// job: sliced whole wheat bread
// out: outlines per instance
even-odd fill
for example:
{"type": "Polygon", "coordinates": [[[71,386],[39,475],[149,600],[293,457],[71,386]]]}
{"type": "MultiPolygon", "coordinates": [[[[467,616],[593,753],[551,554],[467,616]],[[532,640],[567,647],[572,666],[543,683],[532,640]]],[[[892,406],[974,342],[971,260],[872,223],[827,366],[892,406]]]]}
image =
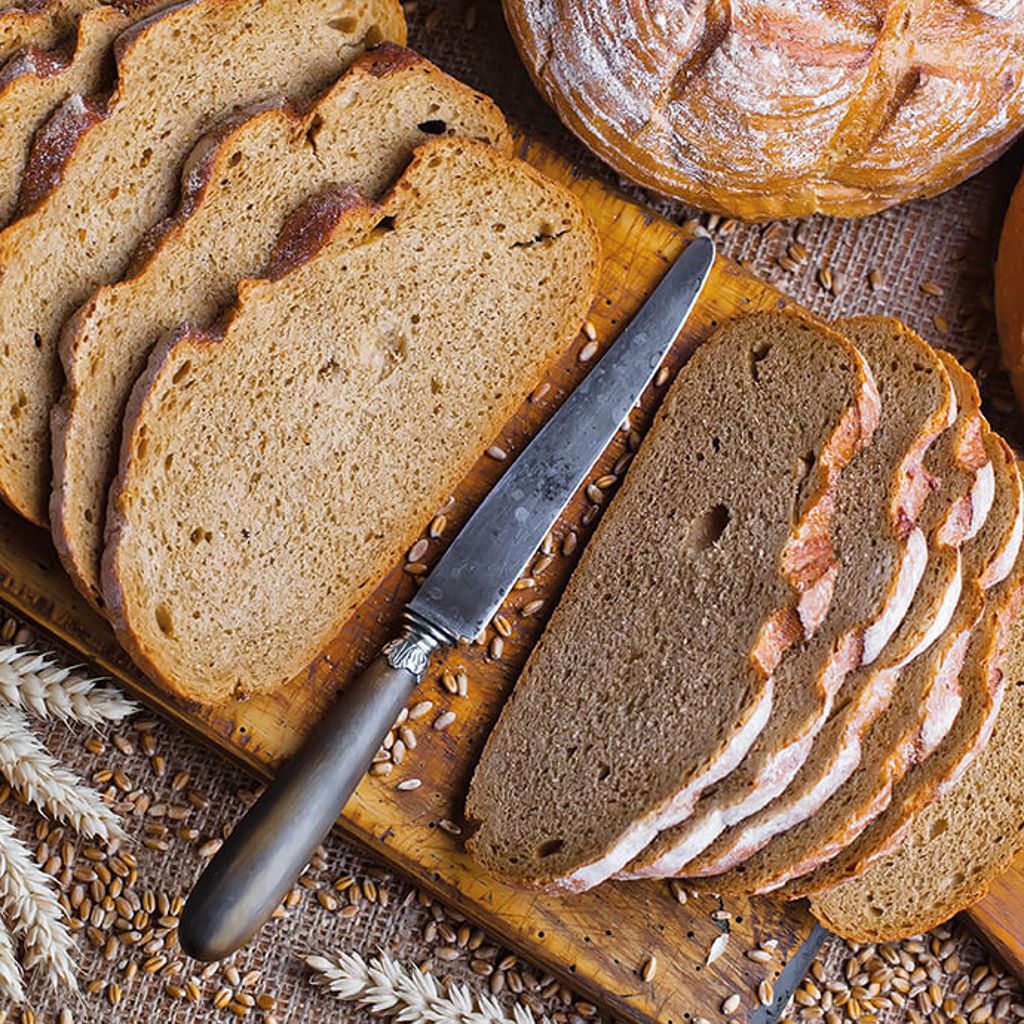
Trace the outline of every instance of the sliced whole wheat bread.
{"type": "Polygon", "coordinates": [[[492,102],[446,75],[410,51],[388,44],[359,59],[325,94],[301,112],[284,100],[246,113],[218,128],[198,145],[185,168],[179,211],[149,233],[124,280],[100,288],[65,326],[60,352],[68,384],[51,420],[55,479],[49,515],[57,549],[73,580],[94,604],[100,601],[100,563],[107,492],[116,472],[121,420],[133,382],[143,370],[150,350],[161,335],[181,322],[202,327],[232,297],[236,281],[263,269],[286,217],[307,197],[332,184],[353,184],[370,197],[380,194],[407,162],[414,148],[433,134],[454,134],[485,139],[510,154],[511,141],[504,119],[492,102]]]}
{"type": "MultiPolygon", "coordinates": [[[[805,643],[791,648],[775,675],[778,687],[794,697],[787,703],[797,718],[811,681],[816,687],[827,681],[813,730],[806,740],[794,729],[802,748],[796,767],[765,803],[721,833],[685,864],[671,864],[671,853],[661,861],[687,877],[719,877],[757,852],[779,834],[810,817],[854,769],[860,758],[862,737],[888,701],[896,682],[896,670],[889,663],[854,672],[858,665],[874,662],[878,651],[870,650],[891,637],[905,616],[925,571],[928,545],[918,522],[933,480],[924,462],[928,449],[956,415],[955,395],[948,374],[929,346],[899,322],[880,318],[863,318],[842,323],[843,333],[858,347],[875,371],[882,400],[882,419],[874,444],[863,452],[838,484],[834,527],[835,541],[842,563],[828,626],[805,643]],[[867,674],[872,685],[849,685],[867,674]],[[830,673],[839,653],[843,671],[830,673]]],[[[651,846],[654,853],[672,848],[668,835],[651,846]]],[[[785,722],[779,734],[783,742],[792,725],[785,722]]]]}
{"type": "Polygon", "coordinates": [[[476,140],[438,139],[421,147],[404,175],[380,202],[368,201],[351,188],[333,189],[310,201],[287,222],[264,278],[240,282],[237,303],[209,332],[183,326],[155,348],[129,402],[119,474],[111,493],[104,564],[104,594],[118,636],[143,670],[190,698],[214,702],[241,691],[278,686],[306,666],[401,553],[533,386],[545,366],[577,333],[593,298],[600,258],[598,236],[576,198],[523,164],[476,140]]]}
{"type": "Polygon", "coordinates": [[[835,579],[829,524],[836,481],[878,419],[877,393],[864,363],[846,339],[789,314],[764,312],[728,323],[697,351],[672,388],[653,427],[487,741],[469,790],[466,813],[475,828],[467,844],[486,869],[519,885],[566,891],[589,889],[620,869],[662,829],[685,817],[702,791],[735,768],[766,723],[772,700],[771,675],[783,650],[807,628],[798,609],[804,595],[835,579]],[[795,541],[803,554],[790,556],[795,541]]]}
{"type": "MultiPolygon", "coordinates": [[[[817,638],[823,653],[823,663],[804,678],[788,676],[792,685],[782,686],[785,662],[777,679],[778,686],[771,720],[739,767],[703,797],[687,820],[662,834],[620,874],[622,878],[664,877],[686,872],[686,865],[709,847],[722,832],[760,810],[784,791],[810,754],[815,738],[828,721],[835,695],[861,656],[860,632],[845,613],[833,613],[817,638]]],[[[926,470],[934,475],[935,449],[945,440],[948,453],[941,457],[964,465],[964,480],[941,510],[933,497],[926,500],[916,525],[928,536],[950,521],[953,504],[961,505],[969,500],[976,472],[986,457],[976,429],[966,430],[963,422],[978,420],[977,404],[968,414],[958,413],[960,420],[927,450],[926,470]]],[[[895,537],[913,517],[920,490],[912,480],[920,471],[904,458],[893,480],[889,508],[895,537]],[[900,488],[911,495],[908,502],[899,494],[900,488]]],[[[920,608],[922,587],[918,587],[911,609],[885,650],[889,651],[901,633],[916,635],[945,612],[945,608],[920,608]]],[[[944,571],[929,579],[928,565],[922,580],[930,597],[951,592],[954,607],[959,589],[959,564],[955,548],[944,571]]],[[[904,453],[909,436],[901,437],[890,428],[888,435],[894,464],[904,453]]],[[[906,329],[892,321],[876,319],[871,329],[902,335],[906,329]]],[[[869,525],[861,519],[851,532],[856,542],[867,539],[869,525]]],[[[884,409],[877,458],[885,458],[886,416],[884,409]]],[[[844,565],[857,564],[858,556],[839,550],[844,565]]],[[[925,343],[919,339],[909,341],[913,354],[925,351],[925,343]]],[[[858,323],[851,324],[850,339],[857,343],[858,323]]],[[[868,544],[861,544],[860,556],[869,555],[868,544]]],[[[846,605],[855,615],[865,606],[846,605]]],[[[847,483],[842,482],[837,493],[842,497],[847,483]]],[[[853,480],[857,469],[853,469],[847,480],[853,480]]]]}
{"type": "Polygon", "coordinates": [[[101,90],[110,71],[110,48],[117,35],[146,15],[169,5],[173,0],[123,0],[119,3],[103,3],[82,12],[71,38],[58,48],[46,49],[32,44],[14,53],[0,69],[0,167],[0,228],[15,214],[22,175],[28,163],[33,136],[58,106],[72,94],[87,95],[101,90]]]}
{"type": "Polygon", "coordinates": [[[841,935],[860,942],[890,941],[927,931],[983,897],[992,882],[1024,846],[1024,799],[1021,792],[1020,753],[1024,746],[1024,617],[1020,615],[1021,557],[1008,578],[993,588],[990,598],[1003,604],[1004,647],[995,672],[1003,681],[1004,696],[990,741],[960,778],[926,804],[896,848],[870,866],[864,874],[811,898],[811,909],[821,922],[841,935]]]}
{"type": "Polygon", "coordinates": [[[119,277],[147,228],[172,210],[183,159],[200,136],[230,111],[279,94],[310,96],[322,89],[373,40],[404,37],[404,23],[397,0],[351,0],[340,9],[336,0],[190,0],[137,23],[117,38],[117,86],[112,96],[71,97],[37,135],[21,189],[21,216],[0,232],[0,495],[32,522],[45,524],[50,487],[49,413],[62,383],[57,345],[63,320],[98,287],[119,277]]]}
{"type": "Polygon", "coordinates": [[[0,63],[5,62],[19,50],[27,46],[33,46],[46,49],[56,46],[61,39],[72,32],[80,14],[98,5],[102,0],[30,0],[26,3],[16,4],[11,3],[0,10],[0,63]]]}
{"type": "MultiPolygon", "coordinates": [[[[912,825],[918,813],[945,788],[958,780],[988,740],[1002,697],[1002,678],[993,671],[1006,620],[1016,599],[1013,584],[993,591],[989,602],[985,594],[1002,582],[1012,567],[1007,561],[1019,553],[1024,509],[1016,459],[1003,440],[991,434],[986,440],[997,472],[996,500],[990,518],[976,540],[963,547],[967,575],[978,581],[966,595],[956,618],[971,628],[970,648],[960,677],[958,715],[946,732],[921,738],[924,754],[893,788],[892,798],[885,810],[839,856],[801,882],[801,891],[809,893],[830,889],[864,873],[874,862],[888,854],[912,825]]],[[[924,660],[940,657],[929,651],[924,660]]]]}
{"type": "MultiPolygon", "coordinates": [[[[868,735],[858,771],[833,795],[812,820],[776,840],[776,847],[744,865],[722,887],[723,891],[751,893],[778,890],[781,898],[796,898],[816,888],[812,873],[828,874],[823,865],[851,845],[870,823],[889,807],[900,781],[915,762],[929,763],[936,747],[946,749],[945,738],[965,732],[965,722],[977,717],[974,711],[995,706],[999,697],[991,674],[1006,600],[1015,599],[1017,583],[1007,588],[990,603],[979,583],[1006,541],[1005,519],[1001,513],[992,512],[994,531],[983,528],[963,551],[971,576],[955,622],[934,649],[909,665],[900,678],[899,695],[908,699],[896,704],[894,715],[883,714],[868,735]],[[977,624],[983,614],[990,622],[977,624]],[[745,876],[749,867],[754,868],[750,879],[745,876]]],[[[975,746],[984,742],[976,733],[975,746]]]]}

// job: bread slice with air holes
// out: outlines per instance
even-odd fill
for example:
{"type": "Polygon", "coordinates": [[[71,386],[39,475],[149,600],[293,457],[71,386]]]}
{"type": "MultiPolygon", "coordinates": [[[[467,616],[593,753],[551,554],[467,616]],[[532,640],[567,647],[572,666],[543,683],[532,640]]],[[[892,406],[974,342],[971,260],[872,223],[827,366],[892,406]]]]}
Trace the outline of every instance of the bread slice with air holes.
{"type": "MultiPolygon", "coordinates": [[[[990,666],[1003,694],[990,740],[959,777],[932,793],[896,846],[859,876],[812,897],[811,908],[817,918],[838,934],[860,942],[891,941],[930,930],[983,897],[993,881],[1024,847],[1024,801],[1021,794],[1021,752],[1024,748],[1024,618],[1020,611],[1024,556],[1020,556],[1010,575],[990,592],[990,605],[1000,604],[1002,612],[986,611],[986,616],[999,614],[1002,621],[1001,653],[990,666]]],[[[974,719],[983,721],[988,715],[983,712],[974,719]]],[[[923,766],[941,754],[941,748],[923,766]]]]}
{"type": "Polygon", "coordinates": [[[58,106],[72,94],[86,95],[98,92],[106,85],[111,46],[117,36],[136,21],[171,4],[175,0],[122,0],[116,3],[101,3],[82,12],[70,38],[52,49],[30,44],[12,54],[0,69],[0,162],[0,228],[15,215],[22,175],[27,165],[34,135],[58,106]]]}
{"type": "Polygon", "coordinates": [[[966,545],[963,552],[971,574],[971,584],[960,604],[966,622],[955,622],[955,632],[920,664],[912,661],[899,685],[917,698],[902,707],[912,716],[909,724],[897,716],[879,721],[879,733],[868,735],[864,770],[854,774],[809,822],[776,839],[776,849],[767,848],[728,876],[710,881],[718,891],[750,893],[779,890],[782,895],[795,897],[805,891],[801,876],[822,866],[850,844],[895,800],[902,804],[901,782],[916,754],[930,775],[945,757],[940,752],[955,749],[966,735],[974,752],[984,743],[984,730],[998,701],[998,680],[991,677],[1005,601],[1016,598],[1016,583],[999,591],[983,592],[993,567],[1005,562],[1005,541],[1015,528],[1004,518],[1005,505],[999,498],[977,538],[966,545]],[[958,664],[966,666],[957,678],[958,664]]]}
{"type": "Polygon", "coordinates": [[[0,64],[8,60],[23,47],[32,46],[44,49],[53,48],[65,37],[74,31],[75,24],[82,13],[99,5],[103,0],[33,0],[29,3],[9,4],[0,10],[0,64]]]}
{"type": "Polygon", "coordinates": [[[46,524],[50,485],[49,415],[62,384],[57,345],[63,321],[100,285],[119,278],[145,231],[174,208],[182,163],[195,142],[219,119],[234,110],[282,94],[304,98],[320,92],[373,41],[404,38],[405,25],[397,0],[313,0],[190,0],[142,20],[120,35],[115,46],[116,82],[114,93],[68,99],[37,135],[21,188],[22,215],[0,232],[0,494],[13,508],[35,523],[46,524]]]}
{"type": "Polygon", "coordinates": [[[156,347],[130,398],[118,476],[110,497],[103,581],[108,610],[121,640],[143,670],[189,698],[210,701],[283,683],[305,667],[404,550],[527,394],[549,361],[564,350],[581,326],[594,295],[600,255],[596,230],[575,197],[525,165],[475,140],[440,139],[422,146],[391,192],[375,203],[348,187],[316,196],[287,222],[264,277],[239,283],[237,302],[209,332],[183,327],[156,347]]]}
{"type": "Polygon", "coordinates": [[[851,771],[859,756],[859,741],[895,681],[891,672],[881,676],[882,683],[857,701],[840,702],[843,729],[825,725],[846,679],[860,663],[871,664],[903,620],[924,572],[928,546],[918,525],[931,479],[923,461],[934,440],[949,426],[957,407],[951,383],[942,364],[923,340],[895,320],[867,319],[841,323],[843,333],[860,350],[875,371],[882,402],[881,421],[873,443],[853,463],[837,484],[833,537],[841,564],[832,609],[823,627],[810,640],[789,650],[776,671],[777,710],[749,759],[708,796],[705,808],[698,804],[692,818],[657,838],[627,869],[632,877],[719,874],[767,842],[772,836],[809,816],[841,773],[851,771]]]}
{"type": "Polygon", "coordinates": [[[731,321],[699,348],[674,385],[649,435],[586,552],[488,740],[470,787],[465,813],[474,827],[468,846],[486,869],[518,885],[567,891],[588,889],[622,869],[657,833],[687,816],[702,791],[734,770],[767,722],[772,702],[772,674],[780,656],[827,608],[836,565],[828,527],[836,481],[878,422],[877,394],[868,369],[854,347],[842,337],[791,314],[763,313],[731,321]]]}
{"type": "Polygon", "coordinates": [[[50,516],[56,548],[75,583],[94,604],[100,603],[100,566],[106,498],[116,470],[121,424],[131,385],[144,368],[152,344],[181,321],[201,327],[233,296],[235,282],[262,270],[286,218],[306,197],[332,184],[353,184],[370,197],[379,195],[408,161],[414,148],[434,134],[460,135],[482,139],[510,154],[511,138],[502,115],[491,101],[451,78],[416,54],[388,43],[358,60],[326,93],[302,109],[283,99],[227,121],[199,144],[185,167],[178,211],[148,234],[123,281],[100,288],[65,326],[60,350],[68,385],[50,420],[55,470],[50,516]]]}
{"type": "Polygon", "coordinates": [[[819,892],[822,905],[833,905],[831,893],[840,893],[836,903],[845,901],[846,881],[871,872],[871,865],[890,854],[926,806],[961,777],[988,740],[1003,697],[1005,679],[998,669],[998,650],[1016,597],[1014,585],[1002,585],[1020,549],[1022,513],[1020,481],[1016,458],[1002,439],[990,434],[987,441],[997,473],[996,498],[988,521],[977,539],[964,547],[965,563],[978,582],[966,596],[957,616],[972,627],[968,655],[959,679],[960,700],[956,718],[938,743],[923,741],[927,753],[895,785],[889,805],[854,842],[845,848],[837,859],[808,878],[807,892],[819,892]]]}

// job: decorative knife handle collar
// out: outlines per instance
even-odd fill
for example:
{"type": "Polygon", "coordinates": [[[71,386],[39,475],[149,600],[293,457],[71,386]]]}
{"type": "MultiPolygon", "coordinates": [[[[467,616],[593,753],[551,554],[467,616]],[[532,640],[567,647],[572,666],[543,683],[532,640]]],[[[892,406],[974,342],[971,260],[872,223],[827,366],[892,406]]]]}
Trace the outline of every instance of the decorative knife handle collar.
{"type": "Polygon", "coordinates": [[[393,669],[402,669],[415,676],[417,683],[421,680],[426,670],[431,654],[443,647],[452,645],[457,641],[451,635],[434,626],[425,619],[413,612],[406,610],[401,634],[383,646],[382,655],[393,669]]]}

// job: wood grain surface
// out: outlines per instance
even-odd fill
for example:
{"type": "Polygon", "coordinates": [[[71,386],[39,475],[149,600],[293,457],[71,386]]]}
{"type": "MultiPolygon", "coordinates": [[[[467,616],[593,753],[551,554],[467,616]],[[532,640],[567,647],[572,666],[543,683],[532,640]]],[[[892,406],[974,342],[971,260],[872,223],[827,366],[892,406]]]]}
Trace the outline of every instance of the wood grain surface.
{"type": "MultiPolygon", "coordinates": [[[[778,941],[776,973],[812,928],[803,905],[785,907],[764,899],[729,901],[730,920],[711,919],[718,902],[706,896],[679,906],[664,883],[608,884],[589,894],[558,899],[517,892],[482,874],[441,821],[459,822],[466,785],[484,739],[579,555],[575,556],[557,556],[531,586],[513,592],[504,611],[512,629],[499,660],[492,658],[488,643],[459,648],[434,664],[412,702],[432,700],[433,712],[414,723],[418,744],[389,778],[366,778],[348,805],[338,828],[346,835],[475,920],[508,945],[563,978],[620,1018],[680,1024],[694,1016],[710,1016],[729,993],[740,991],[745,1013],[755,1007],[754,989],[766,970],[742,956],[745,950],[768,939],[778,941]],[[440,683],[443,669],[465,668],[469,682],[468,697],[451,696],[440,683]],[[711,965],[704,964],[713,940],[725,930],[732,931],[726,952],[711,965]],[[455,711],[457,720],[443,732],[430,727],[441,710],[455,711]],[[645,983],[639,972],[650,955],[657,955],[658,973],[645,983]],[[396,784],[413,776],[423,781],[419,789],[399,791],[396,784]],[[540,598],[545,603],[538,614],[522,616],[523,606],[540,598]]],[[[415,580],[397,565],[307,672],[277,694],[212,708],[188,704],[145,681],[119,650],[104,620],[79,598],[60,568],[47,536],[3,509],[0,513],[0,601],[123,682],[131,692],[264,777],[291,752],[337,690],[377,652],[414,590],[415,580]]],[[[580,175],[561,157],[537,143],[523,140],[520,151],[528,161],[575,191],[590,209],[604,240],[605,260],[599,297],[591,316],[602,350],[643,301],[687,240],[684,232],[580,175]]],[[[667,361],[674,372],[717,323],[739,312],[788,304],[781,294],[720,258],[703,297],[667,361]]],[[[576,355],[587,339],[582,336],[547,376],[550,390],[541,401],[526,402],[496,441],[513,456],[586,372],[576,355]]],[[[432,563],[503,469],[502,463],[483,457],[455,491],[442,538],[432,543],[425,561],[432,563]]],[[[583,547],[593,525],[581,525],[587,503],[578,494],[553,531],[559,548],[572,530],[583,547]]],[[[642,434],[664,390],[651,388],[630,422],[642,434]]],[[[624,431],[595,468],[594,478],[607,473],[628,448],[624,431]]]]}

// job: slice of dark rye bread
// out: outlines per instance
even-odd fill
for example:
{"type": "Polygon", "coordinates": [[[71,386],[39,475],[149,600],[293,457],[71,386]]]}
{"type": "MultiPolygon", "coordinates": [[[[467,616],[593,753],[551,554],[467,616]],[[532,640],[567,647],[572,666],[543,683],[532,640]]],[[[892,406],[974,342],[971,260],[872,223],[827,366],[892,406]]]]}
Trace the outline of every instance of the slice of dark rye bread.
{"type": "Polygon", "coordinates": [[[19,4],[10,3],[0,10],[0,63],[5,62],[19,49],[31,45],[43,48],[52,48],[65,36],[72,32],[80,14],[100,4],[101,0],[29,0],[19,4]]]}
{"type": "MultiPolygon", "coordinates": [[[[841,935],[860,942],[896,940],[931,929],[984,896],[993,880],[1009,865],[1024,844],[1024,798],[1021,785],[1022,755],[1024,748],[1024,619],[1020,611],[1021,557],[1009,578],[993,590],[1016,590],[1016,597],[1004,604],[1003,647],[997,670],[1005,692],[991,738],[960,778],[926,803],[894,850],[872,864],[864,874],[811,898],[811,910],[825,925],[841,935]]],[[[941,755],[941,748],[922,767],[941,755]]]]}
{"type": "MultiPolygon", "coordinates": [[[[815,738],[828,720],[836,693],[860,652],[856,627],[848,616],[837,611],[823,626],[819,639],[836,653],[826,655],[821,666],[803,678],[789,677],[791,685],[782,686],[781,670],[771,719],[739,767],[700,800],[689,818],[661,835],[621,873],[621,877],[670,877],[680,872],[724,831],[765,806],[784,791],[810,753],[815,738]]],[[[935,493],[926,499],[916,525],[929,537],[950,517],[951,507],[969,503],[977,469],[987,460],[976,428],[980,417],[977,402],[964,408],[958,403],[957,422],[928,449],[925,465],[929,473],[960,465],[964,472],[949,484],[950,498],[940,503],[935,493]]],[[[908,445],[913,448],[915,420],[907,421],[905,435],[891,427],[884,407],[874,455],[899,467],[892,479],[888,510],[875,508],[870,515],[890,515],[892,536],[898,539],[914,513],[919,491],[912,479],[919,471],[908,460],[908,445]],[[916,496],[907,504],[900,494],[905,490],[916,496]]],[[[887,656],[901,634],[916,637],[946,611],[934,607],[921,596],[923,590],[933,599],[951,591],[954,606],[958,592],[959,563],[955,546],[942,571],[929,574],[930,559],[910,611],[885,649],[887,656]]],[[[925,343],[881,319],[873,329],[906,337],[911,353],[923,352],[925,343]]],[[[865,540],[870,524],[863,519],[854,526],[854,536],[865,540]]],[[[839,550],[844,565],[857,562],[857,555],[839,550]]],[[[848,610],[855,615],[870,611],[863,603],[848,610]]],[[[851,340],[856,343],[857,326],[853,327],[851,340]]],[[[841,496],[846,486],[845,480],[837,491],[841,496]]],[[[859,554],[869,554],[864,543],[859,554]]]]}
{"type": "Polygon", "coordinates": [[[836,565],[828,528],[836,482],[878,422],[878,397],[870,373],[856,349],[838,334],[789,313],[763,313],[730,321],[702,345],[679,376],[524,671],[488,740],[469,790],[466,813],[474,828],[468,846],[486,869],[518,885],[567,891],[588,889],[618,871],[663,828],[685,817],[702,791],[735,768],[768,720],[772,699],[772,673],[784,649],[804,634],[807,595],[816,619],[827,604],[836,565]]]}
{"type": "Polygon", "coordinates": [[[234,110],[277,95],[312,96],[324,88],[365,49],[367,40],[404,39],[404,21],[397,0],[351,0],[339,7],[337,0],[192,0],[144,19],[118,37],[115,47],[117,74],[114,94],[67,100],[36,137],[20,195],[24,213],[0,232],[0,494],[30,521],[45,525],[50,487],[49,414],[62,386],[57,346],[61,324],[99,285],[119,278],[147,228],[173,210],[182,162],[193,145],[218,119],[234,110]]]}
{"type": "Polygon", "coordinates": [[[961,615],[967,623],[974,616],[971,644],[960,680],[960,699],[956,718],[946,734],[922,744],[928,753],[895,785],[889,806],[833,861],[809,877],[803,888],[806,893],[830,889],[862,874],[876,861],[894,848],[924,807],[963,773],[987,741],[1002,698],[1003,678],[993,669],[998,667],[998,647],[1016,596],[1013,583],[997,588],[1006,578],[1020,550],[1024,505],[1016,458],[1002,439],[990,434],[988,441],[998,473],[997,499],[982,535],[964,548],[965,564],[971,563],[967,572],[980,576],[970,606],[966,597],[961,615]],[[987,547],[991,557],[984,559],[979,553],[987,547]],[[991,593],[991,601],[985,602],[986,592],[991,593]],[[987,532],[991,540],[981,541],[987,532]]]}
{"type": "Polygon", "coordinates": [[[964,709],[991,705],[990,660],[997,647],[1002,602],[1016,591],[1012,586],[986,594],[981,581],[989,580],[992,566],[1004,562],[1008,537],[1012,543],[1017,515],[1018,475],[999,464],[999,445],[986,442],[991,457],[996,461],[997,495],[990,515],[975,538],[964,545],[962,552],[968,581],[954,624],[938,644],[906,667],[900,677],[899,692],[910,697],[901,707],[905,717],[882,715],[867,737],[861,767],[797,835],[777,837],[783,844],[790,840],[790,860],[782,860],[783,851],[775,850],[771,862],[753,858],[726,877],[707,879],[708,887],[731,893],[775,891],[784,898],[794,898],[804,893],[804,874],[818,868],[847,847],[891,804],[908,769],[919,756],[926,766],[947,741],[964,728],[964,709]],[[748,882],[744,873],[752,866],[757,874],[748,882]],[[978,617],[988,616],[988,625],[978,617]],[[967,666],[956,679],[961,665],[967,666]]]}
{"type": "Polygon", "coordinates": [[[23,173],[28,163],[33,137],[59,104],[74,94],[86,95],[102,90],[110,70],[110,48],[117,35],[145,16],[170,5],[174,0],[123,0],[117,3],[103,3],[83,11],[70,37],[54,49],[31,43],[12,54],[0,68],[0,167],[0,227],[7,223],[15,213],[23,173]]]}
{"type": "MultiPolygon", "coordinates": [[[[746,860],[778,834],[806,820],[857,765],[862,737],[887,700],[895,683],[895,671],[890,667],[872,670],[873,686],[850,687],[849,680],[863,678],[852,670],[873,660],[904,618],[926,568],[927,542],[917,522],[932,481],[924,462],[928,448],[956,416],[955,396],[948,374],[930,347],[901,323],[879,318],[864,318],[843,323],[843,332],[858,348],[875,371],[882,402],[882,418],[873,444],[856,459],[837,487],[833,533],[842,564],[827,628],[787,652],[775,676],[780,692],[807,694],[809,680],[827,682],[825,705],[788,784],[759,809],[720,833],[701,853],[675,868],[688,877],[718,876],[746,860]]],[[[667,836],[654,846],[666,848],[671,841],[667,836]]]]}
{"type": "Polygon", "coordinates": [[[585,210],[573,196],[526,165],[474,140],[438,139],[420,148],[406,172],[379,203],[363,198],[352,188],[333,189],[310,201],[287,222],[264,278],[239,282],[237,303],[213,329],[182,328],[156,347],[129,400],[119,474],[111,493],[103,578],[108,609],[119,638],[145,672],[190,698],[209,701],[282,684],[305,667],[402,553],[582,324],[594,295],[600,260],[599,239],[585,210]]]}
{"type": "Polygon", "coordinates": [[[100,566],[106,498],[116,470],[124,410],[133,382],[144,369],[149,352],[161,335],[183,321],[201,327],[232,297],[237,280],[258,273],[266,264],[285,219],[306,198],[332,184],[352,184],[369,196],[378,196],[406,165],[415,147],[437,133],[481,138],[510,154],[511,138],[502,114],[491,101],[456,81],[414,53],[389,43],[360,58],[327,92],[302,110],[283,100],[230,120],[200,142],[185,167],[178,211],[148,234],[123,281],[100,288],[71,319],[63,331],[60,354],[68,384],[51,420],[55,475],[49,516],[57,550],[75,583],[94,604],[100,602],[100,566]]]}

